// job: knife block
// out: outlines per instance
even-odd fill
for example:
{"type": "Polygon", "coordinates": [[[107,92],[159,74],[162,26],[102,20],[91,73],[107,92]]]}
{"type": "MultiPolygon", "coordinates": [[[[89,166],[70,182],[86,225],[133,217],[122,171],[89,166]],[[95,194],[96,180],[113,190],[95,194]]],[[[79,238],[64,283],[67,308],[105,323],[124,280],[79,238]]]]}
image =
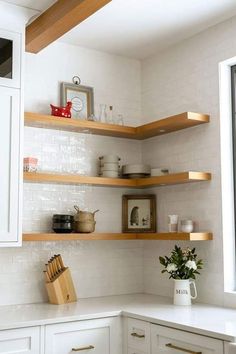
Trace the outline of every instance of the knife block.
{"type": "Polygon", "coordinates": [[[73,282],[69,268],[65,268],[61,274],[53,281],[51,282],[46,282],[46,287],[49,299],[50,304],[64,304],[77,301],[77,298],[73,282]]]}

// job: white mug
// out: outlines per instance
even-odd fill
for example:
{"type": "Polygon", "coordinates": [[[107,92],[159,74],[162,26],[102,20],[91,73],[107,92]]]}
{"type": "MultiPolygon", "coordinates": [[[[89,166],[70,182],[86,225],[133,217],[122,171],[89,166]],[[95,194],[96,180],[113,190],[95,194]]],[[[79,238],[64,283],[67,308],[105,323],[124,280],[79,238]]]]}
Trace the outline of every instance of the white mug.
{"type": "Polygon", "coordinates": [[[192,280],[186,279],[188,280],[174,280],[174,305],[183,305],[187,306],[191,305],[191,299],[196,299],[197,297],[197,292],[195,282],[192,280]],[[191,295],[190,285],[192,284],[193,285],[194,295],[191,295]]]}

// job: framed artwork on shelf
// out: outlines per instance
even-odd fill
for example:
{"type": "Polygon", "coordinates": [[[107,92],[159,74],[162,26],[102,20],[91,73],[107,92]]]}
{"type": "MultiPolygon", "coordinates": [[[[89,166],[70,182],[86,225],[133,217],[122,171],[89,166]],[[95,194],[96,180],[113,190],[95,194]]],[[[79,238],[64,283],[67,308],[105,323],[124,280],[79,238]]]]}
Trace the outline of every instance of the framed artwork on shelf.
{"type": "Polygon", "coordinates": [[[72,117],[70,118],[78,119],[87,120],[90,116],[94,114],[94,92],[92,87],[73,84],[62,82],[61,87],[61,103],[64,107],[68,101],[72,101],[72,107],[71,111],[72,117]]]}
{"type": "Polygon", "coordinates": [[[156,195],[151,195],[145,194],[147,195],[123,195],[122,200],[122,231],[126,233],[129,232],[133,233],[141,232],[139,233],[148,232],[152,233],[156,232],[156,195]]]}

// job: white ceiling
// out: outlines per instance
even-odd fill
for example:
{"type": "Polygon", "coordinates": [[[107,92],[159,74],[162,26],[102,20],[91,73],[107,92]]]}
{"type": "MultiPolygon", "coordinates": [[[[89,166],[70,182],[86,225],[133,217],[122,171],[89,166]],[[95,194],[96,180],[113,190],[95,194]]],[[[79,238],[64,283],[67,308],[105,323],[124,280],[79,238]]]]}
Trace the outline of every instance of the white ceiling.
{"type": "MultiPolygon", "coordinates": [[[[79,25],[63,36],[60,40],[64,42],[107,52],[129,57],[140,59],[147,57],[195,34],[200,32],[207,28],[236,15],[236,0],[112,0],[111,2],[79,25]]],[[[57,0],[3,0],[3,1],[26,7],[40,11],[44,11],[57,0]]]]}
{"type": "Polygon", "coordinates": [[[57,1],[55,0],[0,0],[2,1],[17,5],[40,11],[44,11],[54,3],[57,1]]]}
{"type": "Polygon", "coordinates": [[[74,44],[116,54],[141,59],[147,57],[171,45],[189,37],[211,26],[235,15],[236,15],[236,0],[111,0],[113,1],[69,32],[60,39],[64,42],[74,44]]]}

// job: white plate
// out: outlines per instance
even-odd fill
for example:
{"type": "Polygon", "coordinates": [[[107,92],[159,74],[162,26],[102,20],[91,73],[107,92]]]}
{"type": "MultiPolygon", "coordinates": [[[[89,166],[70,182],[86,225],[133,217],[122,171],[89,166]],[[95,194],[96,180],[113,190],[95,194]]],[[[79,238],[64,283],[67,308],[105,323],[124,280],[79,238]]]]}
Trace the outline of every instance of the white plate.
{"type": "Polygon", "coordinates": [[[151,172],[151,167],[149,165],[139,164],[130,164],[122,166],[122,171],[123,175],[134,174],[150,174],[151,172]]]}

